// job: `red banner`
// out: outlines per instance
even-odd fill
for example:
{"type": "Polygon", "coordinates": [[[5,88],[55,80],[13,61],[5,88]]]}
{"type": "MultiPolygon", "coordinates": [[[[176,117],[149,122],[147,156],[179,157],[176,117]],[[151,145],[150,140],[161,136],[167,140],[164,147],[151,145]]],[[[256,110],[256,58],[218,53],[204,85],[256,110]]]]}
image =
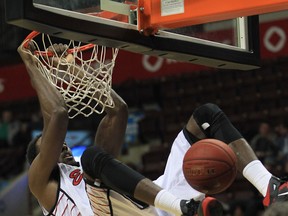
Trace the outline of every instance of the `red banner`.
{"type": "Polygon", "coordinates": [[[20,64],[16,65],[13,65],[5,67],[0,67],[0,101],[7,101],[20,100],[28,98],[34,97],[36,94],[30,83],[30,80],[25,68],[24,64],[20,64]]]}
{"type": "Polygon", "coordinates": [[[164,59],[163,58],[144,55],[132,53],[130,52],[120,51],[117,58],[115,67],[113,75],[113,83],[120,83],[126,80],[131,79],[145,79],[159,77],[176,74],[194,71],[199,70],[205,68],[204,66],[196,65],[189,63],[180,63],[174,60],[164,59]]]}

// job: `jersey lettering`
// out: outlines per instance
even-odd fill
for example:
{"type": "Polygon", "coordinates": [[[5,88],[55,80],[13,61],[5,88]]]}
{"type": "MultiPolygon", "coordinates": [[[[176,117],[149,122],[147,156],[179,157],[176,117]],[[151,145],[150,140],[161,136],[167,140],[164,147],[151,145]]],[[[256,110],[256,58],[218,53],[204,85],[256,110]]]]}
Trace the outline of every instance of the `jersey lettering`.
{"type": "Polygon", "coordinates": [[[82,174],[80,169],[76,169],[74,170],[70,173],[69,177],[73,179],[73,182],[72,182],[74,186],[75,186],[79,185],[83,178],[83,172],[82,174]]]}

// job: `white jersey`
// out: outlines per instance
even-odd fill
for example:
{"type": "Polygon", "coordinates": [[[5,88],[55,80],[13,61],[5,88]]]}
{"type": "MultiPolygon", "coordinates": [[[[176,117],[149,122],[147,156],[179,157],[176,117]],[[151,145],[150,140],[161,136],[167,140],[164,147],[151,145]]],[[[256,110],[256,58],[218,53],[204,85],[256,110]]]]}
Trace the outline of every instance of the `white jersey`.
{"type": "Polygon", "coordinates": [[[86,193],[85,184],[83,177],[82,170],[78,167],[68,165],[61,163],[58,164],[60,172],[60,179],[58,191],[58,196],[57,201],[54,208],[49,212],[42,207],[43,214],[51,216],[92,216],[94,215],[92,210],[90,204],[88,197],[86,193]]]}
{"type": "Polygon", "coordinates": [[[153,206],[144,207],[138,203],[133,201],[127,197],[124,196],[112,190],[101,187],[93,186],[87,184],[87,193],[90,200],[93,211],[95,216],[158,216],[157,212],[153,206]]]}
{"type": "MultiPolygon", "coordinates": [[[[202,200],[205,196],[202,192],[197,191],[190,186],[185,179],[182,169],[182,163],[184,156],[186,152],[191,146],[187,139],[185,137],[183,131],[181,131],[176,138],[173,143],[171,149],[166,165],[165,169],[164,174],[159,177],[154,183],[167,190],[175,196],[180,198],[189,200],[193,198],[197,200],[202,200]]],[[[168,213],[157,209],[159,215],[163,216],[172,215],[168,213]]]]}

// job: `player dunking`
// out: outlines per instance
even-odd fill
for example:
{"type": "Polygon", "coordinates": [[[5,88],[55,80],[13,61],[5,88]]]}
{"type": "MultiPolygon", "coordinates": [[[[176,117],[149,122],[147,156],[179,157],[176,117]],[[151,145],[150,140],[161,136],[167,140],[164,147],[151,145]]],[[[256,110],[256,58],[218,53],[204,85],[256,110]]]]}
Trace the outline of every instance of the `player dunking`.
{"type": "MultiPolygon", "coordinates": [[[[133,170],[113,158],[119,154],[125,132],[127,120],[127,105],[113,90],[111,94],[115,104],[115,108],[105,108],[106,115],[102,120],[98,128],[95,138],[96,147],[88,148],[84,153],[81,159],[83,167],[85,172],[84,176],[87,182],[88,197],[86,193],[86,185],[83,179],[83,174],[81,168],[75,161],[70,150],[67,146],[64,141],[68,125],[68,117],[67,108],[62,96],[45,78],[38,70],[32,57],[23,48],[19,48],[18,51],[24,62],[31,79],[32,84],[36,91],[43,116],[44,126],[42,134],[34,139],[29,145],[27,152],[27,156],[31,165],[28,172],[29,186],[31,191],[37,199],[45,215],[81,215],[85,216],[94,215],[158,215],[153,208],[142,205],[127,198],[127,196],[136,198],[146,203],[176,215],[198,215],[210,216],[217,215],[221,215],[221,208],[218,202],[212,198],[206,198],[201,202],[182,200],[163,189],[133,170]]],[[[55,50],[59,50],[63,52],[63,48],[55,46],[55,50]]]]}

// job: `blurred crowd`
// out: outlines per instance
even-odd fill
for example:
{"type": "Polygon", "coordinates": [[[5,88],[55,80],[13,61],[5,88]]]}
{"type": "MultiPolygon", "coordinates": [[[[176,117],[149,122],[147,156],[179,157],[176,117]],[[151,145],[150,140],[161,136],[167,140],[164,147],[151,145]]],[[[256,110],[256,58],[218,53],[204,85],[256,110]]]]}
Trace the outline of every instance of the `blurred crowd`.
{"type": "Polygon", "coordinates": [[[267,168],[274,174],[278,176],[288,175],[288,121],[283,121],[278,123],[274,126],[269,123],[264,121],[259,123],[258,131],[250,141],[250,144],[253,149],[258,157],[267,168]]]}
{"type": "Polygon", "coordinates": [[[30,115],[29,118],[22,118],[22,113],[15,112],[9,109],[1,110],[0,127],[0,167],[1,171],[0,182],[0,190],[1,186],[5,186],[6,182],[5,180],[9,180],[16,176],[24,170],[26,165],[25,155],[27,146],[32,137],[32,130],[40,127],[41,123],[41,116],[37,112],[30,115]]]}
{"type": "MultiPolygon", "coordinates": [[[[259,122],[258,128],[255,128],[256,133],[248,140],[255,153],[259,159],[271,173],[275,175],[275,176],[284,177],[288,175],[288,121],[284,120],[275,124],[273,124],[267,121],[263,121],[259,122]]],[[[225,193],[226,199],[227,208],[226,216],[260,216],[264,214],[264,208],[262,204],[263,197],[240,173],[235,182],[229,190],[225,193]]]]}
{"type": "Polygon", "coordinates": [[[0,148],[3,149],[8,149],[16,147],[23,146],[23,142],[28,142],[31,137],[31,132],[29,126],[29,122],[20,121],[20,120],[15,118],[12,111],[8,110],[4,110],[1,115],[0,130],[0,148]]]}

